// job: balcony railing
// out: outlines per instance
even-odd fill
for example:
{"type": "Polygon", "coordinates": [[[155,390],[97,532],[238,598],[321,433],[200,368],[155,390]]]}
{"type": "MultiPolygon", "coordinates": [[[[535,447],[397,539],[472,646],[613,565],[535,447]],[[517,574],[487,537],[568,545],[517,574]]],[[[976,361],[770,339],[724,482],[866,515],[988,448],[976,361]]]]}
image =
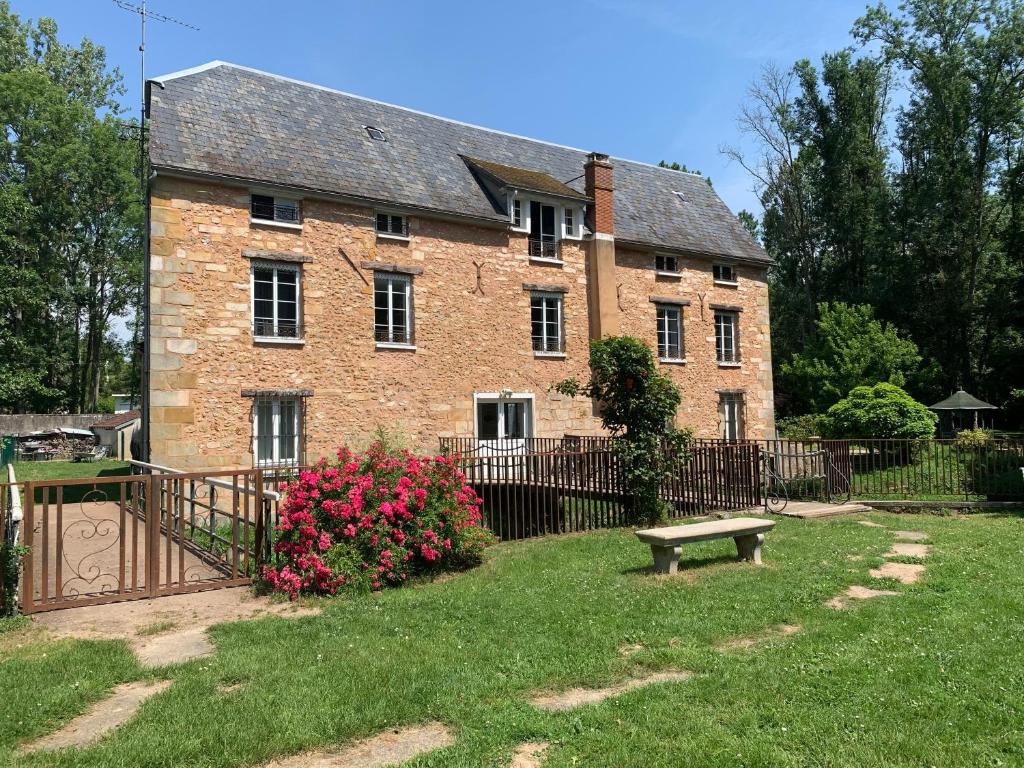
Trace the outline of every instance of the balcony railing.
{"type": "Polygon", "coordinates": [[[374,336],[375,342],[379,344],[397,344],[410,345],[414,344],[414,335],[411,329],[395,328],[390,328],[383,326],[375,326],[374,336]]]}
{"type": "Polygon", "coordinates": [[[719,348],[717,351],[717,362],[722,363],[741,363],[741,358],[739,348],[733,349],[723,349],[719,348]]]}
{"type": "Polygon", "coordinates": [[[535,258],[555,260],[560,260],[559,244],[557,241],[549,240],[545,240],[534,238],[529,238],[529,258],[535,258]]]}
{"type": "Polygon", "coordinates": [[[254,201],[251,206],[251,217],[254,219],[299,224],[299,215],[298,206],[293,204],[270,204],[254,201]]]}
{"type": "Polygon", "coordinates": [[[534,352],[549,353],[559,353],[564,352],[564,340],[560,337],[555,338],[534,336],[532,339],[532,344],[534,352]]]}
{"type": "Polygon", "coordinates": [[[262,318],[256,318],[253,322],[253,336],[261,338],[302,339],[302,329],[301,325],[298,321],[288,320],[277,320],[262,318]]]}

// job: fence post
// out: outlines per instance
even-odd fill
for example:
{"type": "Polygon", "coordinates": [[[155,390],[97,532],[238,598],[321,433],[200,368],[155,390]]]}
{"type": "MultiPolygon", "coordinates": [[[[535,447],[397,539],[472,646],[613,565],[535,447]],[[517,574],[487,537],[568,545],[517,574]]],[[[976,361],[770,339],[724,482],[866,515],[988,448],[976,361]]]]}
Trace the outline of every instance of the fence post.
{"type": "Polygon", "coordinates": [[[159,574],[160,508],[162,504],[160,484],[156,476],[151,471],[147,478],[146,489],[145,542],[146,582],[146,593],[152,597],[158,593],[159,574]]]}
{"type": "MultiPolygon", "coordinates": [[[[26,547],[26,553],[22,561],[21,594],[21,613],[31,613],[33,606],[34,592],[34,503],[35,488],[32,480],[25,483],[25,498],[23,506],[22,535],[22,540],[26,547]]],[[[43,546],[47,546],[47,542],[43,541],[43,546]]]]}
{"type": "Polygon", "coordinates": [[[255,496],[254,500],[255,528],[253,535],[253,548],[255,552],[255,561],[253,574],[257,575],[261,573],[266,557],[265,547],[268,542],[264,543],[264,533],[267,523],[264,518],[269,514],[269,509],[264,506],[264,490],[262,469],[256,469],[254,473],[255,496]]]}

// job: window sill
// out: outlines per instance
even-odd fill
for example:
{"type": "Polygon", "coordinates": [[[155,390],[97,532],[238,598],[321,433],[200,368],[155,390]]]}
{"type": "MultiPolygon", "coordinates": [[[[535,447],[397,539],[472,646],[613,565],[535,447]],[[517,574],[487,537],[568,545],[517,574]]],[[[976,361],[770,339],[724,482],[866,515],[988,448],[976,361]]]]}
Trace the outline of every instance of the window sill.
{"type": "Polygon", "coordinates": [[[565,262],[561,259],[542,257],[537,257],[531,256],[528,260],[532,263],[537,263],[547,265],[563,267],[565,262]]]}
{"type": "Polygon", "coordinates": [[[718,367],[723,368],[741,368],[743,363],[736,361],[718,361],[717,363],[718,367]]]}
{"type": "Polygon", "coordinates": [[[391,342],[376,342],[374,347],[378,350],[414,351],[418,350],[415,344],[398,343],[391,342]]]}
{"type": "Polygon", "coordinates": [[[287,338],[277,337],[255,336],[253,338],[253,342],[259,344],[281,345],[288,346],[302,346],[306,343],[304,338],[287,338]]]}
{"type": "Polygon", "coordinates": [[[738,281],[714,280],[714,285],[722,287],[736,288],[740,287],[738,281]]]}
{"type": "Polygon", "coordinates": [[[659,362],[662,364],[671,365],[684,365],[688,362],[686,358],[659,358],[659,362]]]}
{"type": "Polygon", "coordinates": [[[377,231],[375,236],[379,239],[390,240],[401,242],[411,242],[411,237],[407,235],[401,235],[381,232],[377,231]]]}
{"type": "Polygon", "coordinates": [[[272,220],[255,218],[250,218],[250,224],[253,225],[266,226],[297,231],[301,231],[304,226],[300,223],[295,223],[272,220]]]}
{"type": "Polygon", "coordinates": [[[679,279],[682,277],[682,272],[678,271],[656,270],[655,273],[657,277],[662,277],[666,278],[679,279]]]}
{"type": "Polygon", "coordinates": [[[534,351],[535,358],[560,359],[565,359],[568,355],[564,352],[556,352],[534,351]]]}

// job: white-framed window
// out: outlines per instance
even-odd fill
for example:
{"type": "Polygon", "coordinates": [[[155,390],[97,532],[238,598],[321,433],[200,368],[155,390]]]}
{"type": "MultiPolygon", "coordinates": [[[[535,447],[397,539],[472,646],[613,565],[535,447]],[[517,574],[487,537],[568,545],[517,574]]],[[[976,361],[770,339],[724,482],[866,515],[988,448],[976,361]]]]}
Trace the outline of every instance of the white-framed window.
{"type": "Polygon", "coordinates": [[[474,395],[475,407],[475,421],[476,437],[481,440],[492,441],[525,441],[533,436],[532,411],[533,405],[532,396],[524,394],[503,396],[497,393],[474,395]]]}
{"type": "Polygon", "coordinates": [[[252,193],[250,199],[250,216],[253,221],[264,221],[296,225],[300,224],[300,209],[299,202],[293,199],[277,196],[252,193]]]}
{"type": "Polygon", "coordinates": [[[531,333],[533,350],[537,353],[564,353],[563,314],[563,295],[558,293],[550,293],[536,292],[531,294],[531,333]]]}
{"type": "Polygon", "coordinates": [[[675,305],[662,305],[656,305],[657,323],[657,346],[659,358],[663,360],[683,360],[683,340],[682,307],[675,305]]]}
{"type": "Polygon", "coordinates": [[[658,272],[675,274],[679,272],[678,260],[675,255],[663,254],[656,254],[655,259],[655,270],[658,272]]]}
{"type": "Polygon", "coordinates": [[[523,226],[522,219],[522,200],[513,197],[511,207],[511,223],[514,228],[520,228],[523,226]]]}
{"type": "Polygon", "coordinates": [[[253,453],[256,466],[271,466],[296,465],[300,463],[301,421],[302,403],[300,398],[280,397],[256,398],[253,405],[253,453]]]}
{"type": "Polygon", "coordinates": [[[529,240],[529,254],[531,258],[553,260],[559,260],[559,244],[556,229],[556,206],[531,199],[530,203],[529,240]]]}
{"type": "Polygon", "coordinates": [[[301,289],[301,272],[298,265],[263,262],[254,262],[251,269],[253,336],[258,339],[288,339],[301,340],[302,334],[300,293],[301,289]]]}
{"type": "Polygon", "coordinates": [[[744,435],[743,410],[744,401],[742,393],[724,392],[719,395],[720,400],[719,405],[721,429],[721,435],[723,439],[732,441],[743,439],[744,435]]]}
{"type": "Polygon", "coordinates": [[[716,356],[719,363],[738,363],[740,359],[738,337],[738,314],[732,311],[716,310],[714,318],[715,322],[716,356]]]}
{"type": "Polygon", "coordinates": [[[384,212],[377,212],[375,216],[375,229],[378,234],[392,237],[403,238],[407,238],[409,234],[408,223],[407,217],[403,215],[384,212]]]}
{"type": "Polygon", "coordinates": [[[737,284],[736,268],[732,265],[724,264],[713,264],[713,278],[715,283],[729,285],[733,286],[737,284]]]}
{"type": "Polygon", "coordinates": [[[578,238],[576,220],[576,210],[572,207],[564,207],[563,212],[564,236],[568,238],[578,238]]]}
{"type": "Polygon", "coordinates": [[[414,344],[413,329],[412,279],[408,274],[385,272],[377,272],[374,276],[374,337],[377,345],[395,345],[410,346],[414,344]]]}

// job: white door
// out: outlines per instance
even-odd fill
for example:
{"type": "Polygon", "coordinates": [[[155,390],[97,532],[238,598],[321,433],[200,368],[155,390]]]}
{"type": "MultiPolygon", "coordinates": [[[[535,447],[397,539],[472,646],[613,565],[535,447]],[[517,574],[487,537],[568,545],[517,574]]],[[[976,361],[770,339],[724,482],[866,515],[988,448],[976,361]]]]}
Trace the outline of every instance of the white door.
{"type": "Polygon", "coordinates": [[[528,439],[532,436],[532,402],[529,398],[499,397],[495,398],[478,398],[476,402],[476,430],[482,467],[486,477],[495,479],[514,477],[520,473],[523,457],[526,453],[528,439]]]}

